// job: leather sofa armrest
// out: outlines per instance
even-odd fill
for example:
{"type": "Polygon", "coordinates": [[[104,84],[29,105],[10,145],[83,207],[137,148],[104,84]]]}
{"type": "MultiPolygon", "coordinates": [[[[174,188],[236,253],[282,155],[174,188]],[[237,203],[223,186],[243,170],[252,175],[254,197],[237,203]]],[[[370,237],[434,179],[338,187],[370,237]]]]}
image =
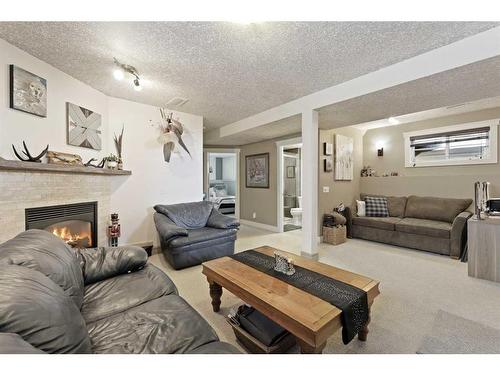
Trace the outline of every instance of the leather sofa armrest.
{"type": "Polygon", "coordinates": [[[232,217],[221,214],[217,209],[213,208],[208,220],[206,226],[219,229],[234,229],[239,228],[240,224],[238,220],[232,217]]]}
{"type": "Polygon", "coordinates": [[[15,333],[0,333],[0,354],[45,354],[45,352],[36,348],[26,341],[19,335],[15,333]]]}
{"type": "Polygon", "coordinates": [[[178,226],[166,216],[160,213],[156,212],[154,215],[154,221],[159,235],[163,241],[167,242],[172,239],[181,236],[188,236],[188,232],[187,229],[178,226]]]}
{"type": "Polygon", "coordinates": [[[136,271],[144,267],[147,262],[147,252],[142,248],[135,246],[124,246],[122,247],[103,247],[92,249],[78,249],[77,253],[83,273],[84,281],[86,285],[123,274],[136,271]]]}
{"type": "Polygon", "coordinates": [[[450,237],[450,256],[457,259],[460,258],[467,242],[467,220],[473,215],[469,212],[461,212],[454,220],[452,226],[450,237]]]}

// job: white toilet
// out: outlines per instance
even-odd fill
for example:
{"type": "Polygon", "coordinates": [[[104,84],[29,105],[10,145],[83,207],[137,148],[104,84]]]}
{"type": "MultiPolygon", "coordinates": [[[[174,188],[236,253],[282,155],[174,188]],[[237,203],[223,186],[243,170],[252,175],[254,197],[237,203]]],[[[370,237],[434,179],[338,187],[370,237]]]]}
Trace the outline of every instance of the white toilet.
{"type": "Polygon", "coordinates": [[[302,226],[302,197],[300,196],[296,198],[298,198],[298,208],[291,208],[290,212],[292,216],[293,220],[293,225],[300,226],[302,226]]]}

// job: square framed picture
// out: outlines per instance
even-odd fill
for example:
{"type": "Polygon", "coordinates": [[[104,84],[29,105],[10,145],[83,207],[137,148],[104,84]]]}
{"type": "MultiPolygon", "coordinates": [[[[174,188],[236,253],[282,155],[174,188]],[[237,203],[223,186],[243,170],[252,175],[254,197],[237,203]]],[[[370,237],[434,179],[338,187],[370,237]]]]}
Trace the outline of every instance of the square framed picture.
{"type": "Polygon", "coordinates": [[[10,65],[10,108],[31,114],[41,117],[47,117],[47,83],[46,79],[42,78],[19,67],[14,65],[10,65]]]}
{"type": "Polygon", "coordinates": [[[67,142],[69,145],[97,150],[101,150],[102,146],[101,131],[101,121],[102,123],[101,115],[83,107],[71,103],[67,103],[67,142]]]}
{"type": "Polygon", "coordinates": [[[333,163],[331,158],[325,158],[324,161],[324,172],[332,172],[333,170],[333,163]]]}
{"type": "Polygon", "coordinates": [[[261,154],[249,155],[245,157],[246,187],[249,188],[269,188],[269,153],[263,153],[261,154]]]}
{"type": "Polygon", "coordinates": [[[295,170],[295,166],[288,166],[287,169],[287,178],[295,178],[296,175],[295,170]]]}
{"type": "Polygon", "coordinates": [[[323,145],[323,154],[326,156],[331,156],[333,153],[333,145],[332,143],[324,142],[323,145]]]}

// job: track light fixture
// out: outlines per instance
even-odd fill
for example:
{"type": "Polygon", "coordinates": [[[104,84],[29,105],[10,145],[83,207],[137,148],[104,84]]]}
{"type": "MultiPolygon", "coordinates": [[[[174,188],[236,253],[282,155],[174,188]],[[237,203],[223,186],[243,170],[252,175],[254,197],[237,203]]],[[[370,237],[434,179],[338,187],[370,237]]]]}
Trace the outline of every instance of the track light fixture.
{"type": "Polygon", "coordinates": [[[128,73],[134,77],[133,82],[135,91],[140,91],[142,90],[142,86],[140,84],[140,78],[139,73],[136,68],[130,65],[121,63],[115,58],[113,58],[114,60],[115,65],[118,67],[114,70],[113,75],[117,80],[121,80],[125,77],[125,73],[128,73]]]}

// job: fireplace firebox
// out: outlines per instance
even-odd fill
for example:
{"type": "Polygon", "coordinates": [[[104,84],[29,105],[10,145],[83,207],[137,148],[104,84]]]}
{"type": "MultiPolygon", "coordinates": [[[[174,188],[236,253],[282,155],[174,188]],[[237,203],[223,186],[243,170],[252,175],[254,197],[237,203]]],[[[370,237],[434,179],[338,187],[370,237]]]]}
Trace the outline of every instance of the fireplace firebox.
{"type": "Polygon", "coordinates": [[[81,203],[43,207],[29,208],[25,210],[26,224],[26,229],[40,229],[48,231],[59,237],[73,247],[84,248],[97,247],[97,202],[87,202],[81,203]]]}

